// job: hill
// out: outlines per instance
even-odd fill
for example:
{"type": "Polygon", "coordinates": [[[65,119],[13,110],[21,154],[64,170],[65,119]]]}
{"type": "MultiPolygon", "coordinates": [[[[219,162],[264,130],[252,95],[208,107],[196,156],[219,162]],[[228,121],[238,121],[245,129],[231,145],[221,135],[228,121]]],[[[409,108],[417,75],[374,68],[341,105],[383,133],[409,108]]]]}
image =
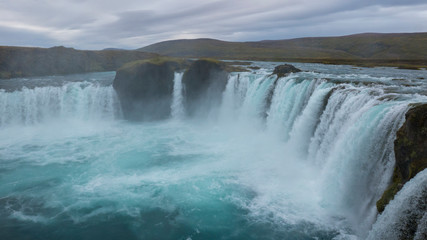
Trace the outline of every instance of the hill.
{"type": "Polygon", "coordinates": [[[112,71],[117,69],[126,63],[133,61],[157,57],[158,54],[137,51],[115,50],[89,51],[78,50],[71,48],[60,47],[44,48],[12,47],[4,46],[0,46],[0,78],[25,77],[32,76],[53,75],[79,73],[102,71],[112,71]]]}
{"type": "Polygon", "coordinates": [[[323,37],[303,38],[284,40],[269,40],[254,42],[229,42],[212,39],[176,40],[162,42],[154,44],[138,49],[140,51],[148,52],[177,57],[197,58],[206,57],[224,59],[257,60],[284,61],[311,62],[340,63],[375,65],[387,65],[423,67],[427,66],[427,33],[394,33],[389,34],[369,33],[337,37],[323,37]]]}

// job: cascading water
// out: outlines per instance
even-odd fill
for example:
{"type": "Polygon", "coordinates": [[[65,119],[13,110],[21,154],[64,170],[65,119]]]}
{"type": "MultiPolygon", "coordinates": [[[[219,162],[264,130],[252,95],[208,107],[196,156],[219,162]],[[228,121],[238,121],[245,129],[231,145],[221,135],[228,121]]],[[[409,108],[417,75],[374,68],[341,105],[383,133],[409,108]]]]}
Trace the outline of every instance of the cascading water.
{"type": "Polygon", "coordinates": [[[309,145],[311,143],[311,139],[320,120],[320,117],[324,109],[327,96],[332,90],[331,84],[326,82],[321,82],[319,86],[315,90],[307,103],[307,105],[301,113],[299,117],[295,121],[294,126],[289,134],[290,139],[289,144],[293,148],[295,149],[297,153],[302,154],[299,156],[303,158],[307,157],[309,145]]]}
{"type": "MultiPolygon", "coordinates": [[[[333,84],[321,79],[304,76],[291,75],[277,81],[266,121],[267,129],[284,140],[289,155],[283,164],[294,164],[293,160],[288,158],[296,158],[300,161],[308,161],[318,166],[320,173],[319,178],[321,191],[320,198],[321,204],[333,211],[339,212],[353,226],[358,226],[355,230],[359,236],[365,236],[375,219],[376,213],[375,203],[384,191],[390,178],[394,162],[394,158],[392,146],[395,134],[398,128],[403,122],[405,113],[408,107],[408,102],[402,101],[390,101],[386,98],[383,90],[371,87],[356,87],[350,84],[333,84]]],[[[261,78],[255,78],[248,84],[239,84],[234,81],[246,81],[240,78],[231,81],[236,89],[230,90],[233,85],[227,86],[225,97],[230,98],[228,92],[241,92],[245,89],[260,89],[258,95],[265,96],[265,89],[269,87],[259,88],[261,78]],[[244,89],[237,89],[243,85],[244,89]]],[[[244,103],[260,99],[253,93],[244,95],[244,103]]],[[[262,104],[251,104],[251,106],[258,106],[262,104]]],[[[228,98],[225,102],[231,104],[228,98]]]]}
{"type": "MultiPolygon", "coordinates": [[[[424,95],[425,84],[404,70],[354,69],[349,67],[301,64],[301,68],[314,71],[297,73],[278,79],[270,74],[274,64],[255,63],[264,67],[259,72],[231,73],[219,107],[219,118],[211,118],[202,115],[192,118],[186,117],[183,105],[182,73],[175,73],[170,121],[136,123],[123,121],[115,93],[111,85],[114,74],[106,73],[78,76],[83,82],[70,79],[61,84],[0,91],[0,231],[6,239],[23,239],[36,235],[46,239],[77,239],[86,237],[108,239],[359,239],[374,239],[389,228],[388,222],[401,216],[400,207],[405,204],[406,193],[419,196],[413,185],[425,184],[422,175],[406,186],[380,217],[368,235],[376,216],[375,202],[387,186],[394,164],[393,141],[410,103],[427,101],[424,95]]],[[[25,80],[22,85],[27,87],[31,80],[25,80]]],[[[419,230],[415,236],[422,236],[423,230],[419,230]]]]}
{"type": "Polygon", "coordinates": [[[181,119],[184,117],[185,111],[183,104],[183,95],[182,90],[183,92],[182,85],[182,79],[183,73],[175,73],[174,80],[173,100],[172,103],[171,108],[171,112],[172,118],[177,119],[181,119]]]}
{"type": "Polygon", "coordinates": [[[223,103],[221,107],[222,120],[227,118],[233,120],[237,118],[243,121],[247,120],[252,121],[256,119],[262,118],[266,107],[268,96],[274,86],[275,76],[270,76],[263,74],[239,73],[240,74],[231,75],[223,96],[223,103]]]}
{"type": "Polygon", "coordinates": [[[256,77],[255,79],[251,79],[251,74],[245,78],[242,77],[241,81],[247,80],[245,81],[249,82],[241,85],[249,87],[237,92],[242,92],[246,89],[246,93],[244,94],[241,108],[240,113],[243,117],[253,118],[257,119],[256,118],[261,116],[265,110],[266,100],[274,82],[275,78],[274,76],[266,76],[256,77]]]}
{"type": "Polygon", "coordinates": [[[85,120],[92,119],[113,120],[120,116],[120,111],[117,96],[112,86],[101,86],[88,82],[74,82],[61,86],[54,86],[38,87],[31,89],[23,87],[21,91],[7,92],[1,89],[0,96],[0,126],[12,124],[17,125],[23,124],[30,125],[51,120],[64,119],[78,119],[85,120]]]}
{"type": "Polygon", "coordinates": [[[369,234],[367,240],[384,239],[396,240],[401,239],[408,239],[421,240],[426,239],[427,235],[427,169],[426,169],[415,176],[411,181],[404,185],[403,189],[396,195],[394,200],[392,200],[374,225],[372,230],[369,234]],[[415,229],[414,226],[418,226],[415,229]]]}
{"type": "Polygon", "coordinates": [[[300,115],[312,93],[316,84],[319,82],[315,80],[302,80],[296,79],[296,76],[290,75],[289,77],[279,80],[274,92],[271,106],[268,113],[267,126],[270,131],[282,133],[286,141],[288,138],[296,118],[300,115]]]}

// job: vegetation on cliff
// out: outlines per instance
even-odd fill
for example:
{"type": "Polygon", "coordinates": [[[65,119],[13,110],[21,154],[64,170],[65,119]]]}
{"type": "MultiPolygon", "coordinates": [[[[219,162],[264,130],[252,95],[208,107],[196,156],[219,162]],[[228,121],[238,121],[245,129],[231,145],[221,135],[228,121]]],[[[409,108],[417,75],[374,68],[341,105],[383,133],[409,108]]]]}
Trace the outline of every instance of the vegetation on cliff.
{"type": "Polygon", "coordinates": [[[388,189],[384,193],[381,199],[377,203],[377,208],[379,212],[382,212],[389,201],[393,199],[395,195],[403,186],[407,182],[411,179],[418,173],[427,168],[427,104],[423,104],[414,107],[406,113],[406,120],[402,127],[398,130],[394,144],[394,148],[396,161],[392,182],[388,189]]]}

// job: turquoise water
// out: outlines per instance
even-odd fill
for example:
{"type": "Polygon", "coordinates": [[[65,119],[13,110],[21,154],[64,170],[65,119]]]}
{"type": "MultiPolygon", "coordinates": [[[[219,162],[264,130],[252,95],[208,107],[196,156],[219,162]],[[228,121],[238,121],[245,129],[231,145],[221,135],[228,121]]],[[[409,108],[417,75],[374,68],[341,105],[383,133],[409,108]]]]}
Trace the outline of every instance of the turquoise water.
{"type": "Polygon", "coordinates": [[[301,68],[308,71],[274,81],[269,75],[273,65],[265,63],[261,71],[231,75],[220,106],[207,117],[187,119],[183,115],[179,91],[174,91],[173,118],[156,122],[129,122],[121,118],[120,106],[111,85],[115,73],[101,73],[29,79],[4,80],[0,94],[0,231],[2,239],[268,239],[364,239],[376,218],[375,201],[387,185],[393,165],[392,144],[395,132],[403,121],[409,103],[426,101],[425,88],[416,70],[413,77],[404,71],[391,69],[354,69],[347,67],[301,64],[301,68]]]}
{"type": "MultiPolygon", "coordinates": [[[[278,156],[286,153],[276,144],[255,130],[249,134],[234,133],[232,139],[225,129],[166,121],[148,124],[132,124],[121,122],[102,125],[84,123],[72,124],[61,130],[48,126],[33,127],[24,136],[10,132],[14,137],[8,139],[9,145],[2,148],[1,199],[1,229],[9,238],[23,237],[29,233],[56,239],[96,238],[107,239],[124,238],[137,239],[210,239],[287,238],[311,239],[309,236],[323,236],[327,239],[336,234],[333,230],[327,230],[313,223],[307,222],[294,211],[305,211],[306,217],[311,215],[312,203],[296,202],[292,199],[282,202],[290,193],[304,201],[305,193],[298,189],[280,190],[283,181],[293,181],[295,176],[289,176],[273,167],[279,165],[281,160],[278,156]],[[258,138],[251,140],[245,139],[250,135],[258,138]],[[273,203],[278,209],[270,209],[273,203]],[[293,209],[279,209],[286,206],[293,209]]],[[[294,167],[304,171],[310,170],[302,164],[294,167]]],[[[297,184],[307,187],[312,183],[304,181],[297,184]]]]}

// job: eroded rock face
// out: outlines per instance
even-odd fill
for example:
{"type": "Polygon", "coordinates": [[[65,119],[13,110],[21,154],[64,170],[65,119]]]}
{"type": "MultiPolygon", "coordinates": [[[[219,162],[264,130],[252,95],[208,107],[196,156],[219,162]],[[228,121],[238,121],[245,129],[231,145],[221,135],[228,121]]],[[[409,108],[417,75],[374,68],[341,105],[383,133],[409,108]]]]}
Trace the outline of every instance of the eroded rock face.
{"type": "Polygon", "coordinates": [[[427,168],[427,103],[413,108],[408,111],[406,115],[406,120],[404,124],[397,133],[397,137],[395,141],[396,169],[405,182],[415,176],[419,172],[426,168],[427,168]]]}
{"type": "Polygon", "coordinates": [[[123,114],[126,119],[131,120],[155,120],[169,118],[171,111],[170,106],[171,106],[173,87],[174,73],[179,67],[178,63],[171,61],[165,61],[161,62],[138,62],[125,66],[117,71],[113,86],[117,93],[120,100],[123,114]]]}
{"type": "Polygon", "coordinates": [[[396,135],[396,139],[394,143],[394,147],[396,162],[395,168],[394,170],[392,183],[388,189],[384,193],[381,199],[377,203],[378,212],[382,212],[387,204],[402,187],[407,182],[415,176],[419,172],[427,168],[427,104],[423,104],[414,107],[406,113],[406,121],[398,131],[396,135]]]}
{"type": "Polygon", "coordinates": [[[184,74],[182,79],[184,88],[184,97],[185,99],[184,104],[188,115],[193,116],[199,114],[204,114],[208,111],[219,105],[222,98],[222,94],[226,86],[228,78],[228,74],[226,70],[226,66],[222,63],[214,60],[198,60],[193,62],[184,74]]]}
{"type": "Polygon", "coordinates": [[[220,61],[204,59],[195,61],[188,65],[189,62],[154,60],[136,62],[126,65],[118,70],[113,85],[119,97],[124,117],[129,120],[146,121],[162,119],[170,117],[174,82],[174,73],[186,69],[182,77],[184,104],[185,111],[189,116],[202,115],[209,113],[219,105],[228,80],[228,73],[226,64],[220,61]]]}
{"type": "Polygon", "coordinates": [[[297,68],[292,65],[288,64],[284,64],[282,65],[276,66],[273,72],[274,75],[275,73],[278,77],[282,77],[287,75],[291,73],[301,72],[301,70],[297,68]]]}

